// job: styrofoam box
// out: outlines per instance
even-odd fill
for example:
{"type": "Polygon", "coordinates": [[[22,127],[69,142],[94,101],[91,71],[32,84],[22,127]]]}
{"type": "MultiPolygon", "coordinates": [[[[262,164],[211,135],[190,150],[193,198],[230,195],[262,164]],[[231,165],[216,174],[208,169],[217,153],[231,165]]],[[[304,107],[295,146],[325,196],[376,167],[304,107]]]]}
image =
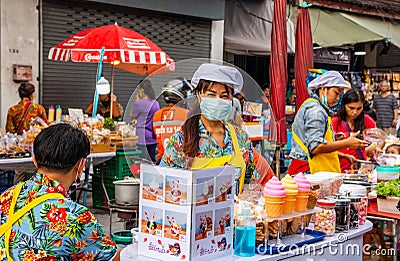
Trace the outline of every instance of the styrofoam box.
{"type": "Polygon", "coordinates": [[[400,198],[396,197],[387,197],[386,199],[378,198],[377,199],[378,211],[391,213],[396,214],[400,214],[400,212],[397,208],[398,203],[400,200],[400,198]]]}
{"type": "Polygon", "coordinates": [[[243,123],[242,128],[247,132],[251,139],[252,138],[259,138],[263,137],[263,126],[261,122],[251,122],[247,123],[243,123]]]}

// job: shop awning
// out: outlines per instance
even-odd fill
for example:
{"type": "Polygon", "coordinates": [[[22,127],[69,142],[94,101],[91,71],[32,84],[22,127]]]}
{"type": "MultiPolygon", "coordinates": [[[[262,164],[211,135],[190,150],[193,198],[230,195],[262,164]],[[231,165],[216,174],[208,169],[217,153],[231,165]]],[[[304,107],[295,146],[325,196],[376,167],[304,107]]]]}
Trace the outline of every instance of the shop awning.
{"type": "Polygon", "coordinates": [[[323,47],[349,45],[353,45],[357,43],[361,43],[382,40],[387,38],[391,43],[399,47],[400,47],[400,24],[395,24],[383,17],[381,19],[338,12],[334,12],[310,8],[311,27],[313,38],[313,42],[323,47]]]}
{"type": "MultiPolygon", "coordinates": [[[[271,35],[274,4],[273,0],[255,1],[250,1],[239,0],[235,1],[226,1],[225,9],[224,32],[224,50],[232,53],[241,54],[270,55],[271,46],[271,35]]],[[[286,18],[287,24],[288,53],[294,53],[295,47],[294,27],[293,22],[286,18]]]]}

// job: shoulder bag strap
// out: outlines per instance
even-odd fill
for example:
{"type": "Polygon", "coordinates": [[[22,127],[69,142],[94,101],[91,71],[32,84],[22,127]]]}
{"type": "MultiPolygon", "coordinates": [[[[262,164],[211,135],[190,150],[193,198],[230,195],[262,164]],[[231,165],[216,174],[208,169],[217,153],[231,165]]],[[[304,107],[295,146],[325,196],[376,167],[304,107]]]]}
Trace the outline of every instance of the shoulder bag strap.
{"type": "Polygon", "coordinates": [[[31,100],[30,103],[28,107],[26,108],[23,116],[20,121],[16,130],[18,134],[21,130],[22,132],[24,122],[25,122],[26,117],[28,112],[31,107],[33,102],[31,100]]]}
{"type": "Polygon", "coordinates": [[[38,205],[49,199],[60,198],[65,198],[61,193],[49,193],[41,196],[37,198],[23,207],[15,213],[14,212],[16,202],[19,195],[22,187],[25,183],[21,183],[14,189],[12,203],[10,207],[8,218],[7,222],[0,226],[0,238],[4,233],[5,239],[4,237],[7,259],[7,260],[11,261],[13,260],[10,255],[9,246],[9,242],[12,230],[12,226],[23,216],[29,211],[38,205]]]}

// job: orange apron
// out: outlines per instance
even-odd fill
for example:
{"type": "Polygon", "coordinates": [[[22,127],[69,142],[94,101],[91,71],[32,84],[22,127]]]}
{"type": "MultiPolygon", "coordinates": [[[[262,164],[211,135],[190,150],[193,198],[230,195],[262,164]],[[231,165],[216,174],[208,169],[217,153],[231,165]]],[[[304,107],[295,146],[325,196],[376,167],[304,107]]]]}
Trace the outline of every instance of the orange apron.
{"type": "Polygon", "coordinates": [[[227,123],[232,139],[233,146],[234,150],[234,154],[224,156],[217,158],[197,158],[199,157],[194,158],[190,170],[197,170],[211,168],[219,167],[223,166],[227,164],[235,165],[236,169],[235,180],[238,180],[238,193],[240,194],[243,189],[246,170],[246,165],[241,152],[237,138],[236,132],[232,124],[227,123]]]}
{"type": "Polygon", "coordinates": [[[7,222],[0,226],[0,237],[4,235],[4,240],[6,251],[7,260],[13,261],[10,255],[9,249],[10,239],[13,224],[17,222],[19,219],[36,206],[40,204],[49,199],[64,198],[64,196],[60,193],[49,193],[41,196],[37,198],[23,207],[21,209],[14,213],[14,209],[16,204],[17,199],[20,193],[22,187],[25,183],[22,182],[14,189],[12,202],[10,206],[7,222]]]}
{"type": "MultiPolygon", "coordinates": [[[[310,168],[310,172],[311,174],[322,171],[326,171],[339,173],[341,172],[338,151],[333,151],[335,152],[317,154],[311,159],[308,149],[294,131],[293,124],[292,126],[292,133],[294,141],[306,152],[308,156],[308,160],[310,168]]],[[[332,129],[332,119],[328,115],[328,124],[327,129],[323,138],[329,142],[334,142],[334,135],[332,129]]],[[[308,98],[301,106],[309,102],[320,102],[313,98],[308,98]]]]}

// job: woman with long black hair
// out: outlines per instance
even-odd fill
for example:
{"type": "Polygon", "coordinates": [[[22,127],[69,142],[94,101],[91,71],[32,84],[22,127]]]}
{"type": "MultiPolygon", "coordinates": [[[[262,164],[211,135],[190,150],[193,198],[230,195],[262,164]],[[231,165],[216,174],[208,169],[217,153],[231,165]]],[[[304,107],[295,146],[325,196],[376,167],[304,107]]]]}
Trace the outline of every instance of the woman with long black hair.
{"type": "MultiPolygon", "coordinates": [[[[364,113],[364,106],[365,98],[363,92],[357,89],[352,89],[345,93],[342,99],[341,106],[339,107],[337,116],[333,117],[332,124],[333,129],[337,136],[341,135],[344,138],[348,138],[353,133],[359,132],[361,133],[366,129],[376,127],[374,120],[368,115],[364,113]]],[[[339,156],[341,171],[343,174],[347,170],[351,170],[354,162],[358,159],[361,160],[366,160],[367,156],[373,153],[377,145],[374,143],[365,148],[343,148],[339,150],[339,156]]]]}
{"type": "Polygon", "coordinates": [[[251,142],[250,138],[244,130],[226,122],[232,109],[232,100],[234,93],[240,92],[243,84],[243,78],[239,71],[234,67],[211,64],[202,64],[193,75],[191,82],[193,86],[196,86],[194,91],[198,101],[197,105],[191,112],[188,118],[180,130],[171,137],[165,149],[160,165],[181,168],[185,168],[193,170],[223,166],[228,163],[236,166],[237,170],[237,193],[241,192],[245,183],[250,183],[254,174],[254,179],[257,179],[257,172],[255,168],[251,142]]]}

